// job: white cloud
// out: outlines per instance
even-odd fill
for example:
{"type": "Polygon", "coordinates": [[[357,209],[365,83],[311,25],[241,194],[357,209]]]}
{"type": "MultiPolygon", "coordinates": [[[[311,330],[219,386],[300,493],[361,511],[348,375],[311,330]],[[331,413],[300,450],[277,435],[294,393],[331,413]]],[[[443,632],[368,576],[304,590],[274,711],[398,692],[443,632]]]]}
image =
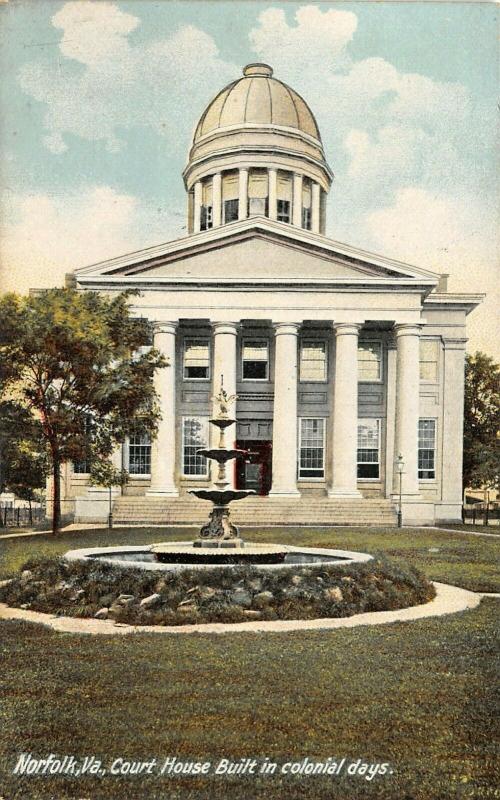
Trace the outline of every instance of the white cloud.
{"type": "Polygon", "coordinates": [[[73,195],[50,196],[45,194],[11,196],[0,232],[0,285],[6,290],[25,292],[32,288],[42,288],[63,284],[65,274],[77,267],[93,263],[183,235],[176,217],[166,209],[153,208],[130,195],[118,193],[109,186],[78,187],[73,195]]]}
{"type": "Polygon", "coordinates": [[[223,61],[212,38],[202,30],[190,25],[179,28],[166,38],[136,42],[129,37],[139,27],[139,19],[120,10],[114,3],[81,1],[66,3],[52,18],[53,25],[63,31],[59,49],[64,58],[46,63],[29,63],[20,70],[19,79],[22,90],[47,106],[44,122],[46,131],[45,144],[56,155],[68,148],[68,133],[90,141],[103,140],[111,153],[123,147],[123,132],[135,128],[146,128],[169,138],[171,147],[185,149],[195,120],[186,114],[186,106],[202,111],[210,96],[237,74],[237,68],[223,61]]]}

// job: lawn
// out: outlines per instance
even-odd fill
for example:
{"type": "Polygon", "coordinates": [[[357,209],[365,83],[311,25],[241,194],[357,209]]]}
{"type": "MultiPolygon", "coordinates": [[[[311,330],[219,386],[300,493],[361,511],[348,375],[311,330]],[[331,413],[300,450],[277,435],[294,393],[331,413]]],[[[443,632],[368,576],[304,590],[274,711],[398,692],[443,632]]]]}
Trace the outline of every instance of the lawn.
{"type": "MultiPolygon", "coordinates": [[[[139,634],[127,638],[63,635],[26,623],[2,622],[0,690],[2,694],[0,749],[0,796],[7,800],[65,800],[69,798],[132,800],[247,800],[288,798],[421,800],[492,797],[500,777],[495,771],[495,667],[498,600],[490,599],[474,611],[410,623],[322,632],[172,636],[139,634]],[[170,757],[218,763],[220,759],[268,758],[279,765],[272,775],[169,777],[156,774],[124,777],[110,775],[109,768],[115,758],[162,761],[170,757]],[[108,773],[101,776],[14,776],[11,772],[22,751],[41,757],[50,753],[101,758],[108,773]],[[307,758],[317,761],[346,758],[346,762],[389,763],[388,772],[372,779],[350,774],[293,776],[279,774],[282,764],[307,758]]],[[[422,568],[430,577],[472,588],[499,589],[493,568],[500,540],[424,530],[292,530],[285,532],[264,530],[259,538],[382,552],[422,568]]],[[[91,532],[0,541],[5,576],[30,556],[61,552],[71,547],[151,541],[167,537],[157,529],[137,531],[91,532]]],[[[172,538],[190,538],[189,530],[172,532],[172,538]]]]}

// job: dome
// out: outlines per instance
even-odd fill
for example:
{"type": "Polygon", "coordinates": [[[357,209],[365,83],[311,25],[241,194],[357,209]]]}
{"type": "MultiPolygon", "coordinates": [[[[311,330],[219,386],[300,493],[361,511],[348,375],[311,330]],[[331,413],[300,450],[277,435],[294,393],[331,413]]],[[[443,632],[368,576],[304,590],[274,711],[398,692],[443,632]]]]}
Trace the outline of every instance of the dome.
{"type": "Polygon", "coordinates": [[[243,77],[229,84],[211,101],[197,125],[193,139],[193,145],[206,135],[221,129],[246,126],[260,125],[265,126],[269,125],[295,129],[321,142],[320,134],[314,116],[306,103],[299,94],[282,82],[273,77],[273,70],[269,65],[259,64],[248,64],[243,71],[243,77]]]}

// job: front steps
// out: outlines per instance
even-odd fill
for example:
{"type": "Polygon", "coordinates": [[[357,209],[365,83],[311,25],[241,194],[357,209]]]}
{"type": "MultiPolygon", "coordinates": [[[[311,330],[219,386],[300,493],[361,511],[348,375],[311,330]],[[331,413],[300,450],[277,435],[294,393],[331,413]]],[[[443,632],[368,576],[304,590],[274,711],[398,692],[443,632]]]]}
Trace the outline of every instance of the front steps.
{"type": "MultiPolygon", "coordinates": [[[[397,523],[396,512],[390,500],[382,498],[336,499],[313,496],[298,498],[252,497],[233,502],[230,507],[232,522],[243,527],[260,527],[286,525],[326,526],[330,525],[375,526],[394,527],[397,523]]],[[[139,524],[164,525],[200,525],[206,522],[212,507],[212,503],[184,496],[177,498],[166,498],[139,496],[123,496],[116,499],[113,509],[114,525],[139,524]]]]}

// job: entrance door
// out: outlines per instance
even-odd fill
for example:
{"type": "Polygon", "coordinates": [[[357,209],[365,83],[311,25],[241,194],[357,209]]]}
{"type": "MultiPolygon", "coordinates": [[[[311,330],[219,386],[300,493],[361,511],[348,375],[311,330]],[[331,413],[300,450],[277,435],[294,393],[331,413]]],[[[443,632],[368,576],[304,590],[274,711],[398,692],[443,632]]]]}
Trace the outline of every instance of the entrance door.
{"type": "Polygon", "coordinates": [[[237,440],[237,448],[251,451],[254,454],[244,458],[238,458],[236,462],[236,487],[239,489],[253,489],[258,495],[266,495],[270,492],[271,484],[272,452],[272,442],[259,440],[237,440]]]}

